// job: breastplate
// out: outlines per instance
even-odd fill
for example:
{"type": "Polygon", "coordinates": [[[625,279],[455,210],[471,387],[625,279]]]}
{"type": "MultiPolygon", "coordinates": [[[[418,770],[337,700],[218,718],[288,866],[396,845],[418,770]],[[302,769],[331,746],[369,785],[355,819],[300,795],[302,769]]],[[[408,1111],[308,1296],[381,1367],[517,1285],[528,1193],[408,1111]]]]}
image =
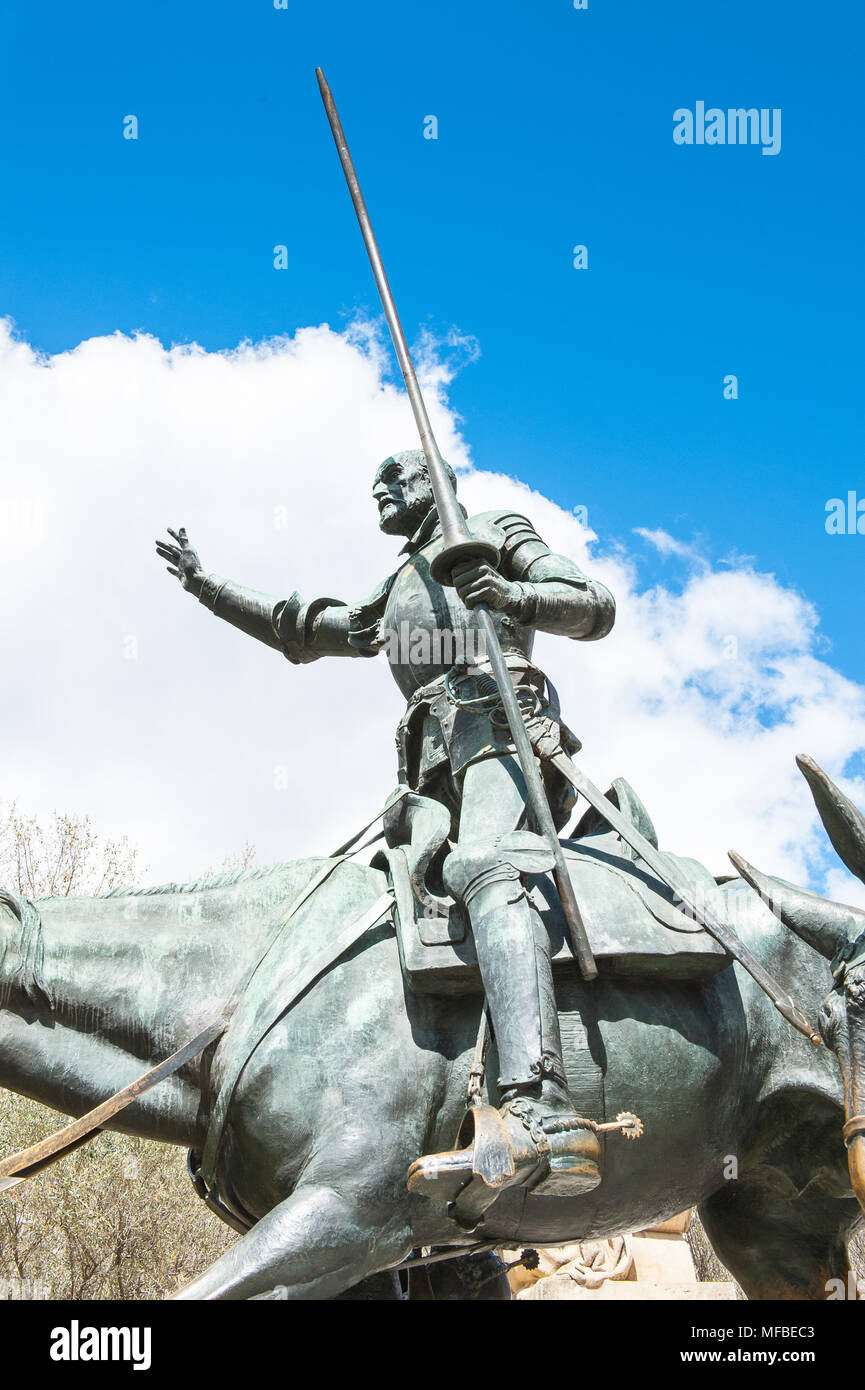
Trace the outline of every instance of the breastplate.
{"type": "MultiPolygon", "coordinates": [[[[430,560],[441,550],[442,540],[438,536],[413,555],[396,574],[390,589],[383,617],[382,630],[388,660],[397,685],[406,697],[443,676],[454,666],[483,664],[485,655],[484,641],[478,617],[463,604],[455,589],[438,584],[430,575],[430,560]]],[[[504,614],[493,612],[492,616],[503,651],[530,656],[533,642],[533,629],[504,614]]]]}

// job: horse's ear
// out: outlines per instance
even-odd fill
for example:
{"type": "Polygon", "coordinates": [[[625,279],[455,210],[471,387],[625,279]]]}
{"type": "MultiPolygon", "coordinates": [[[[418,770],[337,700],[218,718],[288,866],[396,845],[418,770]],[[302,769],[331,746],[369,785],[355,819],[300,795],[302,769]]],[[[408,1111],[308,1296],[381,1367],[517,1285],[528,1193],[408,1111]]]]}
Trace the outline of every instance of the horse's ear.
{"type": "Polygon", "coordinates": [[[741,876],[758,894],[773,914],[810,946],[831,961],[849,941],[855,939],[865,927],[865,913],[860,909],[834,903],[817,894],[763,874],[737,853],[730,851],[729,857],[741,876]]]}
{"type": "Polygon", "coordinates": [[[796,763],[808,783],[822,821],[833,847],[847,868],[865,883],[865,817],[841,791],[810,756],[802,754],[797,756],[796,763]]]}

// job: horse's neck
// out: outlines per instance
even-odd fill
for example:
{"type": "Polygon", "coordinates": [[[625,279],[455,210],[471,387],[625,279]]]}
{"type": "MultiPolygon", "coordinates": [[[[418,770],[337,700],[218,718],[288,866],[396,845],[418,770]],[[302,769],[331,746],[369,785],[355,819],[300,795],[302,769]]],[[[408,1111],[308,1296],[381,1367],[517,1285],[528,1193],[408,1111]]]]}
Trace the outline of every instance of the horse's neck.
{"type": "MultiPolygon", "coordinates": [[[[147,1063],[97,1036],[74,1031],[53,1022],[49,1017],[41,1018],[10,1008],[0,1008],[0,1087],[26,1096],[63,1113],[77,1117],[101,1104],[147,1069],[147,1063]]],[[[199,1117],[201,1096],[193,1065],[165,1080],[119,1114],[116,1121],[102,1127],[187,1146],[200,1145],[203,1139],[199,1117]]]]}
{"type": "MultiPolygon", "coordinates": [[[[245,913],[232,911],[233,901],[190,892],[94,899],[50,899],[39,902],[38,941],[5,909],[0,922],[0,1084],[70,1114],[80,1114],[102,1101],[194,1037],[220,1010],[259,949],[259,941],[270,925],[259,894],[244,895],[245,913]]],[[[116,1128],[182,1143],[196,1143],[199,1104],[198,1065],[195,1061],[129,1108],[116,1128]]]]}
{"type": "Polygon", "coordinates": [[[263,929],[254,912],[214,912],[207,892],[186,894],[144,895],[102,899],[53,899],[40,903],[44,945],[41,974],[54,1002],[55,1019],[64,1026],[80,1032],[94,1033],[137,1055],[150,1057],[170,1053],[206,1025],[227,1001],[255,953],[263,929]]]}

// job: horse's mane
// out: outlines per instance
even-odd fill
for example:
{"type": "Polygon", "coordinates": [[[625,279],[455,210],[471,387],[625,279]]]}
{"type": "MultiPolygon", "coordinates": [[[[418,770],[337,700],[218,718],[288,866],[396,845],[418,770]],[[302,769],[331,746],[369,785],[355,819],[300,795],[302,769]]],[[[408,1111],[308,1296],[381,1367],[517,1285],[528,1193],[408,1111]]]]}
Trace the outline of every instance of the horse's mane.
{"type": "Polygon", "coordinates": [[[283,863],[277,862],[268,865],[230,870],[218,874],[208,875],[188,883],[170,883],[154,886],[142,887],[120,886],[109,889],[98,895],[99,899],[170,894],[192,893],[211,888],[222,888],[243,881],[255,880],[271,874],[285,867],[283,863]]]}

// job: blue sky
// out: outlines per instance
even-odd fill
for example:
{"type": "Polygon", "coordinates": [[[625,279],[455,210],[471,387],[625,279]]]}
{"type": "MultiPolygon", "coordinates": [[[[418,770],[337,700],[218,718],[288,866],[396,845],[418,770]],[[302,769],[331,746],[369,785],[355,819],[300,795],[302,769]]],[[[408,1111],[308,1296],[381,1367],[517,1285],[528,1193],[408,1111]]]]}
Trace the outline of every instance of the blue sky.
{"type": "MultiPolygon", "coordinates": [[[[864,536],[826,536],[825,501],[865,487],[860,413],[862,268],[861,119],[863,17],[854,3],[631,3],[491,0],[414,7],[382,0],[274,9],[272,0],[151,0],[145,5],[0,2],[3,81],[0,91],[0,309],[37,348],[56,353],[94,335],[143,330],[168,343],[195,340],[212,350],[377,308],[371,281],[312,73],[322,63],[337,98],[408,333],[458,331],[477,340],[481,354],[458,373],[450,393],[479,467],[516,474],[567,507],[583,503],[603,540],[632,539],[634,527],[662,528],[684,542],[698,538],[711,560],[743,553],[818,604],[830,659],[846,675],[865,680],[860,611],[864,536]],[[673,110],[696,104],[782,108],[783,147],[775,158],[750,147],[678,147],[672,142],[673,110]],[[273,245],[289,247],[289,270],[273,270],[273,245]],[[722,399],[725,374],[739,376],[739,400],[722,399]],[[571,248],[588,245],[589,269],[573,269],[571,248]],[[126,114],[139,117],[139,140],[121,138],[126,114]],[[439,140],[423,139],[423,118],[438,116],[439,140]]],[[[676,570],[647,547],[643,579],[671,579],[676,570]]]]}

